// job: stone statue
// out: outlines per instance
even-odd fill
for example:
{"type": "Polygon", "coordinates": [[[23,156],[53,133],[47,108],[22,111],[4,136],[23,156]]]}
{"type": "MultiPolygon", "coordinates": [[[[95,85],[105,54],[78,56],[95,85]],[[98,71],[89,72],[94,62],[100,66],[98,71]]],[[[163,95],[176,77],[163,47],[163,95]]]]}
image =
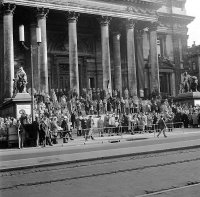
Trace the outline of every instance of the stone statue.
{"type": "Polygon", "coordinates": [[[191,91],[190,90],[190,76],[187,72],[183,72],[185,73],[181,74],[181,80],[180,89],[180,93],[183,93],[191,91]]]}
{"type": "Polygon", "coordinates": [[[181,76],[180,92],[180,93],[193,92],[197,92],[198,80],[196,76],[191,76],[186,72],[184,72],[181,76]]]}
{"type": "Polygon", "coordinates": [[[190,88],[190,82],[189,84],[190,80],[190,75],[186,72],[184,72],[183,75],[183,82],[184,92],[189,92],[190,88]]]}
{"type": "Polygon", "coordinates": [[[27,76],[23,68],[24,67],[20,67],[17,72],[16,75],[15,79],[13,79],[14,83],[13,93],[14,95],[18,93],[26,93],[27,77],[27,76]]]}
{"type": "Polygon", "coordinates": [[[197,92],[198,80],[196,76],[192,76],[191,78],[190,76],[190,90],[193,92],[197,92]]]}

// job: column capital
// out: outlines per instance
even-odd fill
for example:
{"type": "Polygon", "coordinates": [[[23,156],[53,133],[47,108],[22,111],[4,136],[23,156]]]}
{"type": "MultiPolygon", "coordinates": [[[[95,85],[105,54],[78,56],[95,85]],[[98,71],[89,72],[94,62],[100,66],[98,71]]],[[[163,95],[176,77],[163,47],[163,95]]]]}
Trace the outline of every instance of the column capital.
{"type": "Polygon", "coordinates": [[[119,37],[120,39],[121,35],[120,31],[115,31],[111,33],[113,34],[111,35],[119,37]]]}
{"type": "Polygon", "coordinates": [[[100,25],[105,26],[110,24],[110,21],[113,19],[109,16],[100,16],[98,19],[98,20],[100,24],[100,25]]]}
{"type": "Polygon", "coordinates": [[[128,29],[133,29],[135,26],[137,22],[137,21],[132,19],[128,19],[126,23],[127,30],[128,29]]]}
{"type": "Polygon", "coordinates": [[[137,39],[142,39],[143,38],[144,30],[145,29],[137,29],[136,31],[136,35],[137,39]]]}
{"type": "Polygon", "coordinates": [[[42,8],[37,8],[36,13],[37,18],[46,18],[49,12],[49,9],[48,8],[40,7],[42,8]]]}
{"type": "Polygon", "coordinates": [[[67,13],[67,18],[68,22],[77,22],[78,20],[78,16],[79,18],[80,14],[76,12],[72,12],[70,11],[68,12],[67,13]]]}
{"type": "Polygon", "coordinates": [[[150,23],[148,27],[149,31],[156,31],[159,24],[158,22],[152,22],[154,23],[150,23]]]}
{"type": "Polygon", "coordinates": [[[15,11],[16,5],[15,4],[5,3],[3,4],[2,5],[2,10],[4,15],[14,14],[14,9],[15,11]]]}

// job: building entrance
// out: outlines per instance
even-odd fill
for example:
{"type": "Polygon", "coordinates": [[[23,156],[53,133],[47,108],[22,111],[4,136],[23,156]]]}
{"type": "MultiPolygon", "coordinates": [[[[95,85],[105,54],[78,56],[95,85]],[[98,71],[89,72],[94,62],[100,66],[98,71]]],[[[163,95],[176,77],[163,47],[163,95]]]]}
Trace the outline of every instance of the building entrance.
{"type": "MultiPolygon", "coordinates": [[[[58,56],[58,55],[54,57],[54,62],[53,66],[51,70],[51,87],[55,89],[62,90],[70,91],[70,77],[69,64],[69,60],[68,56],[58,56]]],[[[85,83],[86,79],[85,81],[86,66],[84,64],[84,58],[82,57],[80,57],[78,61],[79,73],[79,83],[80,93],[83,87],[84,88],[85,83]]]]}

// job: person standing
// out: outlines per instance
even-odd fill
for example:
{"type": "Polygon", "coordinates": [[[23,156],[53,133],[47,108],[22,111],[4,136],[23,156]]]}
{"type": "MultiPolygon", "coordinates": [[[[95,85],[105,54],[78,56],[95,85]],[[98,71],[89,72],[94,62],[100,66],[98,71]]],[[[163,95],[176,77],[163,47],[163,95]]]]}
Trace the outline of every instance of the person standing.
{"type": "Polygon", "coordinates": [[[159,132],[157,136],[158,138],[159,136],[163,131],[164,138],[165,137],[167,137],[165,133],[166,128],[167,128],[163,115],[161,115],[159,120],[158,121],[158,126],[159,132]]]}
{"type": "Polygon", "coordinates": [[[61,128],[62,128],[64,132],[63,133],[63,143],[67,143],[68,141],[68,135],[70,139],[73,140],[69,127],[69,120],[67,116],[64,116],[64,119],[61,124],[61,128]]]}
{"type": "Polygon", "coordinates": [[[44,147],[47,145],[53,146],[51,142],[51,137],[49,123],[47,117],[44,116],[42,120],[41,121],[40,125],[40,129],[42,133],[42,143],[44,147]]]}
{"type": "Polygon", "coordinates": [[[18,135],[19,143],[19,147],[20,149],[23,148],[25,139],[25,135],[26,129],[25,131],[25,126],[28,122],[27,116],[24,110],[21,111],[21,116],[19,120],[17,122],[18,135]]]}
{"type": "Polygon", "coordinates": [[[23,128],[21,122],[20,124],[20,120],[17,120],[17,124],[16,125],[18,133],[18,139],[19,149],[23,148],[23,128]]]}
{"type": "Polygon", "coordinates": [[[101,137],[103,137],[103,132],[104,122],[102,118],[101,117],[100,115],[99,118],[97,122],[97,126],[100,138],[101,137]]]}

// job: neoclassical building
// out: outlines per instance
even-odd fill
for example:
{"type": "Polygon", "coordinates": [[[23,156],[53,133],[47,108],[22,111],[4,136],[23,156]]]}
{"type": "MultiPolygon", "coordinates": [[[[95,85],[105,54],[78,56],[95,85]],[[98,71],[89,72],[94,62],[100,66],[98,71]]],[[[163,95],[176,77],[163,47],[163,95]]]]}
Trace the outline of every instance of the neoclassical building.
{"type": "Polygon", "coordinates": [[[13,81],[16,70],[22,66],[28,75],[28,87],[30,87],[31,81],[31,62],[33,66],[33,87],[38,91],[48,92],[52,89],[64,89],[68,90],[75,89],[80,95],[82,88],[101,88],[108,92],[114,89],[118,89],[123,92],[126,87],[133,96],[143,97],[147,97],[153,92],[175,96],[178,94],[180,79],[180,75],[185,67],[185,54],[187,50],[187,26],[194,18],[186,15],[185,6],[185,0],[80,0],[3,0],[0,6],[0,96],[1,101],[7,98],[11,98],[13,93],[13,81]],[[19,26],[23,23],[25,30],[25,43],[28,47],[32,46],[33,50],[25,50],[19,42],[19,26]],[[36,28],[38,25],[41,29],[41,43],[37,46],[36,37],[36,28]]]}
{"type": "Polygon", "coordinates": [[[195,43],[191,46],[193,47],[188,48],[188,70],[191,75],[196,76],[197,76],[198,79],[200,79],[200,45],[195,45],[195,43]]]}

